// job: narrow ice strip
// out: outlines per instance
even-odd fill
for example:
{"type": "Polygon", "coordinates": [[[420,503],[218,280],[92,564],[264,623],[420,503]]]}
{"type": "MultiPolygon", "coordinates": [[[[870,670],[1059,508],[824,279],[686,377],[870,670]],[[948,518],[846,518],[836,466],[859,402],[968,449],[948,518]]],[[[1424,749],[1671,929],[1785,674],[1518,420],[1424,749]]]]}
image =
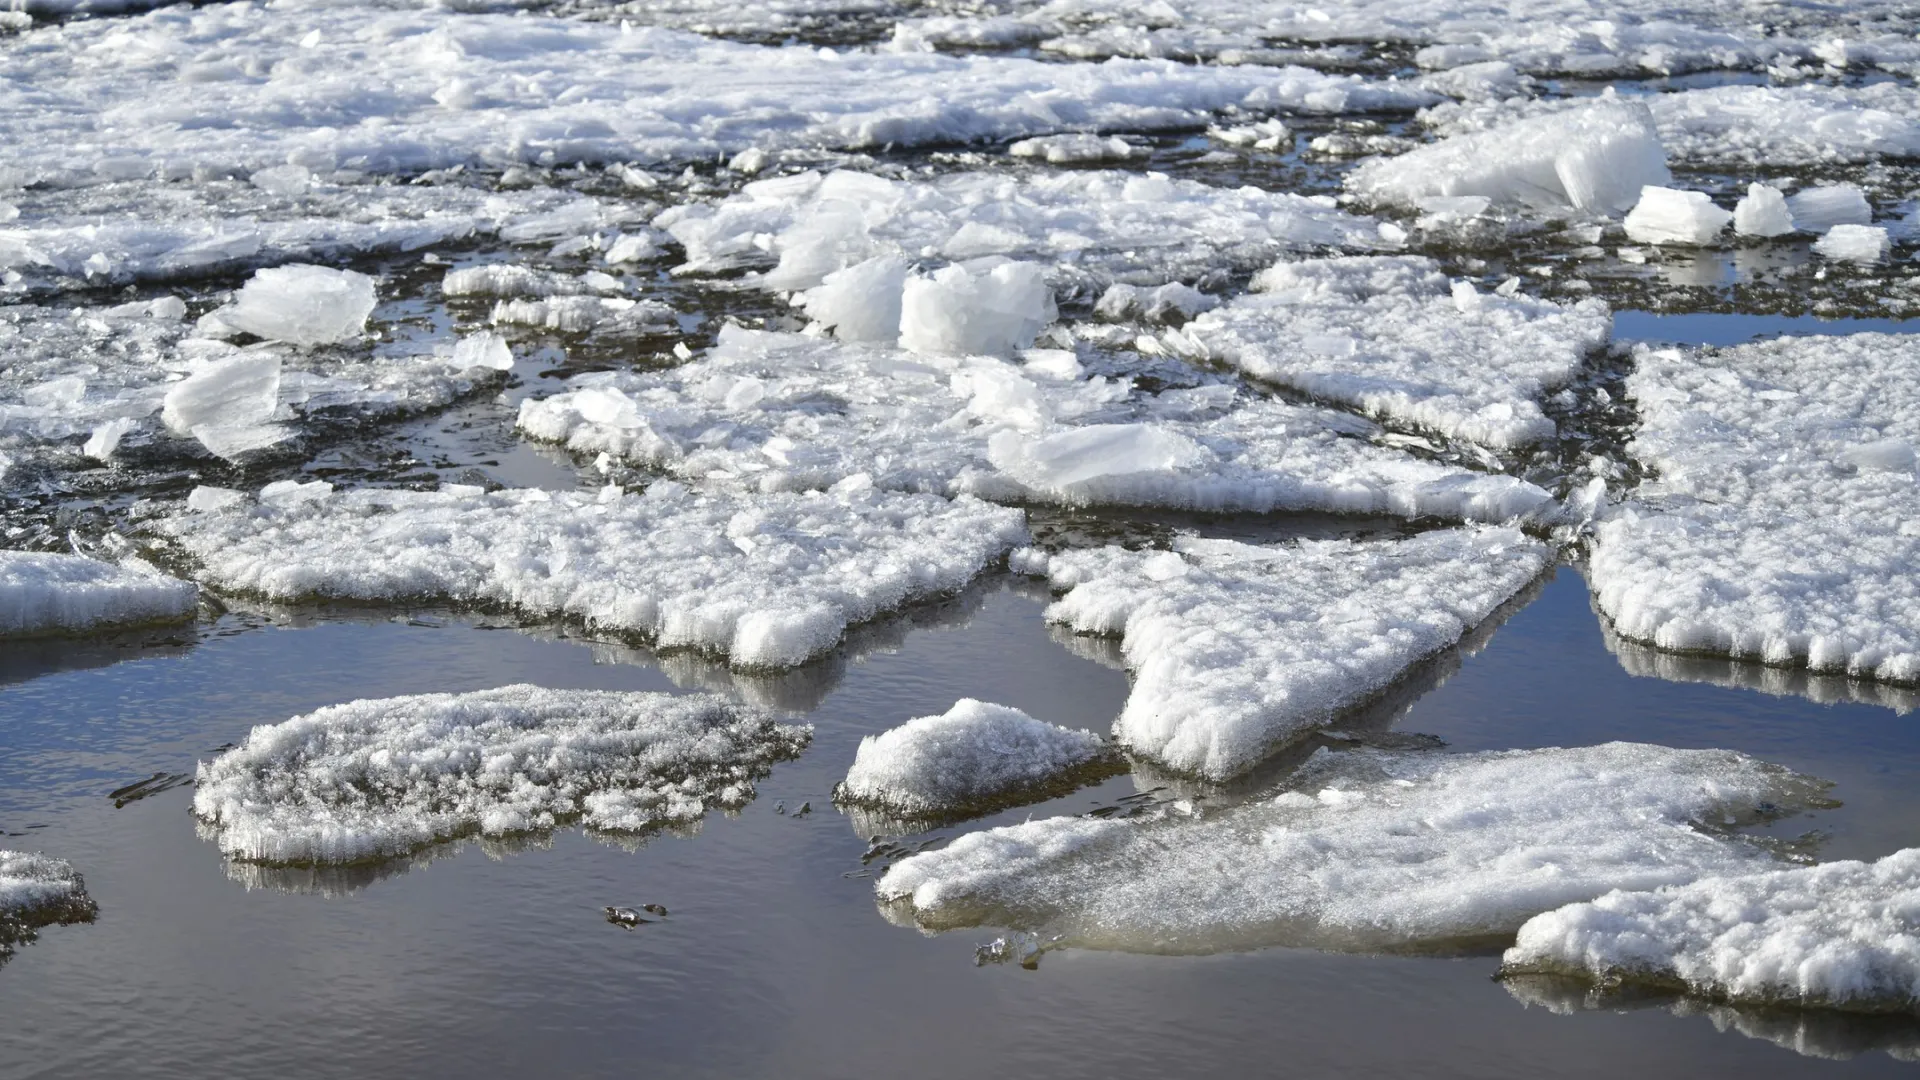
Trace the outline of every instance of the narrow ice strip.
{"type": "Polygon", "coordinates": [[[920,717],[880,734],[863,737],[845,781],[835,789],[835,801],[875,808],[911,818],[974,812],[1039,797],[1110,759],[1112,751],[1100,736],[1040,721],[1018,709],[965,697],[944,714],[920,717]]]}
{"type": "Polygon", "coordinates": [[[940,930],[988,923],[1058,935],[1063,946],[1192,954],[1276,945],[1359,951],[1467,948],[1510,936],[1528,917],[1620,888],[1648,888],[1763,867],[1771,861],[1763,849],[1740,838],[1715,836],[1694,823],[1726,827],[1813,805],[1821,784],[1728,750],[1678,750],[1644,744],[1611,743],[1593,747],[1460,754],[1380,751],[1317,752],[1279,796],[1214,813],[1139,821],[1061,817],[974,833],[896,864],[875,884],[880,898],[907,906],[921,926],[940,930]]]}
{"type": "Polygon", "coordinates": [[[1188,538],[1169,551],[1131,551],[1116,547],[1053,554],[1025,553],[1015,567],[1044,575],[1063,595],[1047,609],[1047,620],[1081,633],[1118,635],[1133,679],[1132,691],[1113,732],[1123,747],[1178,772],[1221,781],[1246,771],[1282,745],[1339,717],[1384,689],[1414,665],[1454,644],[1544,571],[1554,556],[1547,546],[1510,527],[1433,531],[1394,541],[1313,541],[1270,547],[1188,538]]]}
{"type": "Polygon", "coordinates": [[[774,763],[797,756],[811,738],[810,727],[776,724],[769,713],[706,695],[544,689],[524,684],[477,692],[358,700],[253,729],[243,744],[198,767],[193,811],[226,854],[242,860],[281,864],[342,864],[402,856],[430,844],[475,834],[492,837],[546,830],[575,822],[600,830],[632,832],[695,824],[710,808],[743,806],[774,763]]]}
{"type": "Polygon", "coordinates": [[[710,350],[683,366],[657,374],[599,373],[577,377],[562,394],[521,404],[520,431],[585,454],[605,453],[690,480],[765,492],[821,489],[855,478],[889,490],[975,495],[999,501],[1230,511],[1312,510],[1493,521],[1550,519],[1558,508],[1546,491],[1514,478],[1423,461],[1368,440],[1378,429],[1351,415],[1260,398],[1226,383],[1139,392],[1126,377],[1090,375],[1068,350],[1028,349],[1017,363],[979,356],[921,355],[818,338],[727,327],[710,350]]]}
{"type": "Polygon", "coordinates": [[[270,486],[255,500],[235,500],[215,509],[177,513],[155,525],[197,562],[197,577],[211,585],[280,600],[412,601],[425,598],[513,608],[533,615],[572,617],[604,629],[640,633],[661,647],[690,647],[726,655],[740,668],[791,667],[833,647],[848,627],[909,603],[957,590],[1025,538],[1023,514],[971,500],[877,493],[850,483],[831,493],[755,495],[704,494],[664,481],[637,495],[581,493],[369,490],[332,492],[318,482],[296,490],[270,486]]]}
{"type": "Polygon", "coordinates": [[[1920,442],[1920,363],[1907,336],[1864,334],[1838,337],[1790,338],[1712,351],[1641,350],[1626,385],[1642,424],[1627,450],[1653,474],[1595,533],[1588,574],[1599,607],[1623,637],[1673,651],[1705,653],[1904,683],[1920,682],[1920,538],[1909,523],[1920,518],[1920,491],[1914,484],[1920,442]]]}
{"type": "Polygon", "coordinates": [[[1809,867],[1711,877],[1652,891],[1618,891],[1535,916],[1522,927],[1501,965],[1504,974],[1547,973],[1684,990],[1710,999],[1760,1006],[1821,1007],[1863,1012],[1911,1013],[1920,1003],[1920,937],[1915,934],[1913,912],[1920,903],[1920,849],[1907,849],[1873,862],[1844,861],[1809,867]]]}
{"type": "Polygon", "coordinates": [[[1226,362],[1250,375],[1389,420],[1504,450],[1552,438],[1555,425],[1541,410],[1540,400],[1571,381],[1611,336],[1608,307],[1592,299],[1567,306],[1522,296],[1480,294],[1470,283],[1449,283],[1434,261],[1422,257],[1353,257],[1278,263],[1254,278],[1254,291],[1161,336],[1177,352],[1199,359],[1226,362]]]}
{"type": "Polygon", "coordinates": [[[35,940],[37,928],[49,925],[91,921],[97,912],[97,904],[88,896],[82,876],[66,861],[36,853],[0,849],[0,962],[10,955],[14,945],[35,940]]]}
{"type": "Polygon", "coordinates": [[[0,637],[83,632],[118,626],[175,622],[191,618],[197,609],[198,591],[192,583],[172,577],[134,558],[116,564],[70,554],[0,550],[0,637]]]}

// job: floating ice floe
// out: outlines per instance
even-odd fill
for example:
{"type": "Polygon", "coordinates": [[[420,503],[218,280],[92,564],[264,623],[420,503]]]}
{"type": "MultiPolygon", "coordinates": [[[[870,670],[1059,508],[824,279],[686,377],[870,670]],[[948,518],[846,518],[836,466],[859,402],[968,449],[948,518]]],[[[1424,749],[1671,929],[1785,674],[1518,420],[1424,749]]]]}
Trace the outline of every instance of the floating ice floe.
{"type": "Polygon", "coordinates": [[[1698,352],[1641,350],[1625,388],[1637,405],[1641,424],[1628,449],[1653,474],[1596,532],[1588,572],[1599,607],[1624,637],[1675,651],[1707,653],[1906,683],[1920,682],[1920,592],[1912,568],[1920,563],[1920,540],[1909,523],[1920,519],[1915,449],[1920,444],[1920,361],[1908,336],[1861,334],[1840,337],[1794,338],[1698,352]]]}
{"type": "Polygon", "coordinates": [[[1877,263],[1886,259],[1892,250],[1887,228],[1853,224],[1837,224],[1812,246],[1815,252],[1828,258],[1866,264],[1877,263]]]}
{"type": "Polygon", "coordinates": [[[987,923],[1057,935],[1061,945],[1149,952],[1196,953],[1279,944],[1341,950],[1412,950],[1478,946],[1510,936],[1528,917],[1620,888],[1648,888],[1767,866],[1765,849],[1737,836],[1715,836],[1696,823],[1728,828],[1815,805],[1822,784],[1734,752],[1613,743],[1593,747],[1461,754],[1359,750],[1316,753],[1277,797],[1199,816],[1130,820],[1060,817],[978,832],[894,864],[875,886],[880,898],[907,906],[919,925],[939,930],[987,923]]]}
{"type": "Polygon", "coordinates": [[[1746,193],[1737,203],[1733,213],[1733,223],[1736,233],[1745,236],[1769,238],[1791,233],[1795,228],[1794,220],[1783,193],[1773,186],[1753,182],[1746,193]]]}
{"type": "Polygon", "coordinates": [[[486,691],[358,700],[253,729],[243,744],[198,767],[193,812],[213,833],[222,851],[239,859],[268,863],[339,864],[393,857],[465,835],[499,836],[550,829],[575,822],[600,830],[634,832],[695,823],[712,807],[738,807],[754,797],[754,782],[776,762],[797,756],[812,735],[809,727],[777,724],[768,713],[706,695],[566,690],[517,685],[486,691]]]}
{"type": "Polygon", "coordinates": [[[1846,861],[1801,868],[1712,876],[1651,891],[1619,891],[1538,915],[1523,925],[1501,968],[1507,974],[1547,973],[1684,990],[1716,1000],[1755,1005],[1835,1008],[1854,1011],[1911,1013],[1920,1003],[1920,936],[1915,935],[1913,912],[1920,903],[1920,849],[1907,849],[1871,863],[1846,861]]]}
{"type": "Polygon", "coordinates": [[[1244,773],[1279,747],[1370,699],[1415,665],[1456,643],[1544,571],[1553,558],[1550,548],[1509,527],[1433,531],[1393,541],[1311,541],[1271,547],[1189,538],[1170,551],[1132,551],[1115,547],[1052,554],[1027,551],[1014,560],[1015,568],[1044,575],[1063,595],[1047,609],[1046,619],[1081,633],[1119,635],[1134,685],[1113,733],[1124,748],[1178,772],[1218,780],[1244,773]]]}
{"type": "Polygon", "coordinates": [[[1008,153],[1015,157],[1040,159],[1053,164],[1071,164],[1129,159],[1143,152],[1118,136],[1103,137],[1085,132],[1061,135],[1041,136],[1016,142],[1008,147],[1008,153]]]}
{"type": "Polygon", "coordinates": [[[880,734],[863,737],[848,775],[835,792],[835,800],[916,818],[976,812],[1053,793],[1114,759],[1110,746],[1096,734],[1043,722],[1018,709],[965,698],[942,715],[920,717],[880,734]]]}
{"type": "Polygon", "coordinates": [[[231,305],[216,311],[213,316],[230,328],[272,341],[309,346],[345,342],[360,335],[377,302],[373,278],[353,271],[303,264],[295,264],[258,270],[237,292],[231,305]]]}
{"type": "Polygon", "coordinates": [[[959,589],[1025,538],[1023,514],[973,500],[879,493],[850,482],[829,493],[743,495],[694,492],[674,482],[658,482],[642,494],[601,493],[363,490],[335,492],[319,483],[269,486],[258,498],[172,515],[155,524],[197,562],[197,576],[209,584],[278,600],[339,599],[382,601],[431,598],[581,619],[594,626],[644,635],[660,647],[691,647],[725,655],[742,668],[793,666],[835,646],[849,626],[911,602],[959,589]]]}
{"type": "Polygon", "coordinates": [[[585,453],[606,453],[687,479],[767,491],[820,489],[857,477],[885,489],[976,495],[997,500],[1259,512],[1287,509],[1497,521],[1551,518],[1558,508],[1546,491],[1518,479],[1424,461],[1365,440],[1373,425],[1349,415],[1250,396],[1226,383],[1140,393],[1126,379],[1089,374],[1071,351],[1029,349],[1018,364],[987,357],[920,355],[812,337],[727,328],[706,353],[679,368],[657,373],[596,373],[575,378],[562,394],[522,403],[518,424],[523,433],[585,453]]]}
{"type": "Polygon", "coordinates": [[[34,941],[38,928],[49,925],[91,921],[97,913],[97,904],[88,896],[82,878],[68,862],[36,853],[0,849],[0,962],[4,962],[16,944],[34,941]]]}
{"type": "Polygon", "coordinates": [[[1593,300],[1567,305],[1519,296],[1481,294],[1468,282],[1450,284],[1432,259],[1410,257],[1353,257],[1278,263],[1255,277],[1253,294],[1240,297],[1161,338],[1176,353],[1229,363],[1248,374],[1389,419],[1496,448],[1524,446],[1553,436],[1554,424],[1540,409],[1539,400],[1573,380],[1591,355],[1606,346],[1612,332],[1606,305],[1593,300]]]}
{"type": "Polygon", "coordinates": [[[1642,188],[1641,197],[1622,222],[1628,238],[1638,243],[1702,246],[1712,244],[1734,219],[1734,213],[1716,206],[1706,193],[1653,186],[1642,188]]]}
{"type": "Polygon", "coordinates": [[[1785,199],[1786,207],[1793,217],[1795,228],[1805,232],[1824,233],[1842,225],[1865,226],[1871,222],[1872,210],[1862,191],[1852,184],[1833,184],[1807,188],[1785,199]]]}
{"type": "Polygon", "coordinates": [[[134,558],[115,564],[71,554],[0,550],[0,637],[60,633],[79,633],[111,627],[180,621],[191,617],[197,609],[198,591],[192,583],[169,576],[134,558]]]}

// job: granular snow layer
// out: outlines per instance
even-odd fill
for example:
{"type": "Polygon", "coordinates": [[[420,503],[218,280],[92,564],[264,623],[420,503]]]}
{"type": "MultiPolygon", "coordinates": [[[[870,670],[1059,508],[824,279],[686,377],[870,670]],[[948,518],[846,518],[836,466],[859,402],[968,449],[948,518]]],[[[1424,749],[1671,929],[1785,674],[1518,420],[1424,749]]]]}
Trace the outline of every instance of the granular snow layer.
{"type": "Polygon", "coordinates": [[[1764,850],[1741,839],[1714,836],[1695,825],[1732,826],[1809,805],[1820,784],[1729,750],[1676,750],[1644,744],[1611,743],[1592,747],[1478,753],[1319,751],[1276,797],[1201,816],[1127,820],[1061,817],[979,832],[895,864],[875,885],[881,898],[908,904],[920,925],[941,929],[989,923],[1058,934],[1062,945],[1188,954],[1277,944],[1352,950],[1444,948],[1506,937],[1533,915],[1621,888],[1649,888],[1765,866],[1764,850]]]}
{"type": "Polygon", "coordinates": [[[0,849],[0,961],[7,957],[15,944],[34,940],[36,928],[51,924],[90,921],[97,911],[97,906],[87,893],[82,878],[68,862],[36,853],[0,849]]]}
{"type": "Polygon", "coordinates": [[[174,578],[136,560],[115,564],[71,554],[0,550],[0,636],[83,632],[107,627],[177,621],[191,617],[197,608],[198,591],[192,583],[174,578]]]}
{"type": "Polygon", "coordinates": [[[642,634],[661,647],[691,647],[725,655],[739,668],[793,666],[836,645],[847,627],[912,602],[959,589],[1025,538],[1023,514],[972,500],[878,493],[849,484],[832,493],[750,495],[702,494],[663,480],[640,495],[552,493],[540,490],[328,491],[323,483],[264,489],[259,500],[204,500],[227,505],[175,514],[156,523],[198,563],[197,576],[209,584],[281,600],[324,598],[376,601],[433,599],[511,607],[533,615],[575,617],[597,627],[642,634]]]}
{"type": "Polygon", "coordinates": [[[1015,568],[1045,574],[1053,588],[1066,592],[1047,609],[1046,619],[1081,633],[1118,635],[1134,685],[1113,733],[1126,749],[1182,773],[1226,780],[1251,768],[1277,748],[1371,698],[1416,664],[1455,643],[1543,572],[1553,558],[1550,548],[1512,528],[1482,527],[1429,532],[1393,541],[1313,541],[1270,547],[1189,538],[1160,553],[1111,547],[1054,554],[1024,553],[1015,568]]]}
{"type": "Polygon", "coordinates": [[[1032,792],[1111,753],[1105,741],[1089,731],[1069,729],[1038,720],[1018,709],[968,698],[959,700],[946,714],[919,717],[880,734],[863,737],[844,783],[835,791],[835,800],[883,809],[912,818],[978,810],[1032,792]]]}
{"type": "Polygon", "coordinates": [[[486,691],[358,700],[253,729],[243,744],[198,767],[193,812],[213,832],[222,851],[239,859],[269,863],[342,864],[399,856],[433,843],[476,833],[492,837],[548,829],[574,822],[607,831],[640,831],[695,823],[712,807],[740,807],[754,796],[754,782],[776,762],[796,756],[810,739],[810,727],[775,724],[769,714],[707,695],[568,690],[516,685],[486,691]]]}
{"type": "Polygon", "coordinates": [[[1909,1013],[1920,1006],[1920,936],[1915,933],[1914,912],[1920,908],[1920,849],[1909,848],[1873,862],[1844,861],[1809,867],[1713,877],[1651,891],[1618,891],[1538,915],[1523,925],[1501,968],[1507,974],[1546,973],[1674,988],[1718,1000],[1754,1005],[1823,1007],[1859,1011],[1909,1013]]]}
{"type": "Polygon", "coordinates": [[[1350,257],[1279,263],[1254,278],[1255,294],[1242,296],[1162,338],[1177,351],[1230,364],[1254,376],[1387,419],[1496,448],[1521,446],[1553,437],[1555,424],[1542,412],[1539,399],[1572,381],[1590,356],[1607,345],[1611,332],[1610,312],[1602,302],[1590,300],[1564,306],[1547,300],[1477,293],[1469,282],[1450,285],[1436,263],[1423,257],[1350,257]]]}
{"type": "Polygon", "coordinates": [[[1628,450],[1655,474],[1595,534],[1588,575],[1599,606],[1622,636],[1670,650],[1709,653],[1906,683],[1920,682],[1920,528],[1920,491],[1915,484],[1920,431],[1920,359],[1907,336],[1862,334],[1836,337],[1790,338],[1712,351],[1642,350],[1625,387],[1638,406],[1641,425],[1628,450]]]}
{"type": "Polygon", "coordinates": [[[818,338],[728,328],[710,350],[686,365],[657,374],[597,373],[577,377],[561,395],[523,402],[518,423],[523,433],[585,453],[607,453],[690,480],[770,491],[820,489],[857,476],[884,489],[954,494],[968,492],[996,500],[1258,512],[1286,509],[1499,521],[1549,518],[1559,511],[1547,492],[1518,479],[1429,462],[1366,441],[1371,425],[1345,414],[1259,398],[1225,383],[1138,393],[1126,378],[1087,374],[1072,352],[1028,349],[1018,364],[987,357],[922,356],[818,338]]]}

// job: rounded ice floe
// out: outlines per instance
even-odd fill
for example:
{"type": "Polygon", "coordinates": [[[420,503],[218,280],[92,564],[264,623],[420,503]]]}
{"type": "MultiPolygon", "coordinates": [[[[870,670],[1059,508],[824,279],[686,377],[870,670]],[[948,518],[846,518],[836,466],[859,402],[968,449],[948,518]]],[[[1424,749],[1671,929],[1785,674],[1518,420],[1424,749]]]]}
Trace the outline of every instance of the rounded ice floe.
{"type": "Polygon", "coordinates": [[[265,339],[299,345],[319,345],[346,341],[359,335],[377,302],[373,279],[357,272],[304,264],[294,264],[258,270],[238,292],[232,305],[219,311],[219,318],[229,326],[265,339]]]}
{"type": "Polygon", "coordinates": [[[116,564],[75,555],[46,552],[0,551],[0,636],[85,632],[109,627],[180,621],[191,617],[197,609],[198,591],[193,584],[167,575],[135,558],[116,564]]]}
{"type": "Polygon", "coordinates": [[[1653,186],[1642,188],[1639,200],[1625,218],[1623,224],[1628,237],[1638,243],[1673,244],[1700,246],[1711,244],[1734,218],[1734,213],[1716,206],[1705,193],[1653,186]]]}
{"type": "Polygon", "coordinates": [[[1744,825],[1819,805],[1822,784],[1735,752],[1611,743],[1592,747],[1475,753],[1320,750],[1274,797],[1211,813],[1128,820],[1060,817],[978,832],[894,864],[875,885],[880,899],[907,906],[920,926],[943,929],[990,923],[1055,935],[1062,945],[1150,952],[1192,953],[1280,945],[1346,950],[1381,950],[1475,946],[1509,937],[1528,917],[1621,888],[1649,888],[1767,867],[1766,849],[1735,836],[1715,836],[1694,824],[1744,825]]]}
{"type": "Polygon", "coordinates": [[[1812,246],[1815,252],[1828,258],[1866,264],[1877,263],[1887,258],[1892,248],[1887,228],[1853,224],[1836,224],[1812,246]]]}
{"type": "Polygon", "coordinates": [[[429,598],[518,609],[533,615],[579,618],[599,627],[643,635],[662,647],[692,647],[726,655],[741,668],[793,666],[833,647],[848,627],[908,603],[959,589],[1026,537],[1022,513],[971,500],[884,493],[842,485],[830,493],[754,494],[697,493],[665,480],[634,496],[610,488],[598,493],[361,490],[310,493],[182,512],[156,523],[198,562],[197,577],[210,584],[282,600],[325,598],[377,601],[429,598]]]}
{"type": "Polygon", "coordinates": [[[874,808],[907,817],[921,818],[978,812],[1024,801],[1087,777],[1088,767],[1110,762],[1113,753],[1105,741],[1091,732],[1065,728],[1035,719],[1019,709],[964,698],[944,714],[920,717],[880,734],[863,737],[845,781],[835,790],[836,801],[874,808]]]}
{"type": "Polygon", "coordinates": [[[91,921],[97,913],[97,905],[87,894],[83,879],[68,862],[37,853],[0,850],[0,961],[4,961],[16,944],[34,940],[37,928],[49,925],[91,921]]]}
{"type": "Polygon", "coordinates": [[[1907,849],[1873,862],[1843,861],[1816,866],[1715,876],[1651,891],[1618,891],[1536,916],[1523,925],[1501,968],[1506,975],[1544,973],[1684,990],[1716,1000],[1763,1006],[1826,1007],[1853,1011],[1909,1013],[1920,1006],[1920,935],[1915,934],[1914,911],[1920,908],[1920,849],[1907,849]]]}
{"type": "Polygon", "coordinates": [[[773,763],[797,756],[811,738],[810,727],[775,724],[769,714],[707,695],[565,690],[516,685],[486,691],[359,700],[253,729],[243,744],[198,767],[193,812],[208,827],[224,852],[240,859],[269,863],[336,864],[387,858],[469,834],[492,836],[547,830],[576,821],[596,830],[639,831],[697,822],[709,808],[742,806],[773,763]]]}

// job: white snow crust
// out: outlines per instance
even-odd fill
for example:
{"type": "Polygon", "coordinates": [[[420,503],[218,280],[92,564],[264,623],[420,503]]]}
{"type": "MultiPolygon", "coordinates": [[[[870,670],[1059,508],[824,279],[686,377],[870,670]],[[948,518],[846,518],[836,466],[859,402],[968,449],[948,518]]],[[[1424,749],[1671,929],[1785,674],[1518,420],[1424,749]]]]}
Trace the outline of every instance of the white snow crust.
{"type": "Polygon", "coordinates": [[[974,810],[1039,787],[1110,753],[1105,741],[1095,734],[1043,722],[1015,708],[964,697],[944,714],[919,717],[880,734],[863,737],[845,781],[835,792],[835,800],[873,807],[912,818],[974,810]]]}
{"type": "Polygon", "coordinates": [[[134,558],[116,564],[72,554],[0,550],[0,637],[54,633],[76,633],[114,626],[181,621],[197,611],[198,591],[192,583],[173,578],[134,558]]]}

